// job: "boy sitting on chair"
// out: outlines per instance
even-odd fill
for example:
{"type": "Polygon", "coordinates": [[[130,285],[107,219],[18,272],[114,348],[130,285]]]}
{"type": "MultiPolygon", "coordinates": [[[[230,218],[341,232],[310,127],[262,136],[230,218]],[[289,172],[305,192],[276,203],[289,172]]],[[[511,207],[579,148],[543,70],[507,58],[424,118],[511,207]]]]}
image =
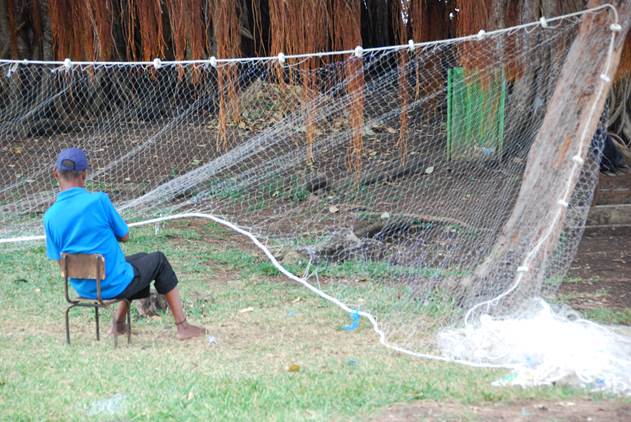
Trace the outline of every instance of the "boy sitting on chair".
{"type": "MultiPolygon", "coordinates": [[[[77,148],[68,148],[60,152],[53,170],[53,175],[59,182],[60,192],[55,202],[44,215],[47,255],[50,259],[60,261],[62,253],[79,254],[103,254],[106,265],[106,277],[101,283],[103,299],[125,298],[131,300],[149,296],[150,283],[154,280],[154,285],[158,293],[165,295],[177,327],[177,339],[184,340],[205,334],[205,329],[192,325],[187,322],[177,286],[178,280],[170,264],[162,252],[142,253],[125,257],[117,241],[126,242],[129,237],[128,226],[114,208],[107,194],[100,192],[89,192],[85,188],[88,167],[88,160],[84,151],[77,148]]],[[[128,308],[127,302],[120,302],[110,333],[114,335],[125,334],[128,329],[125,319],[128,308]]],[[[81,298],[96,299],[96,283],[87,282],[71,279],[71,283],[81,298]]]]}

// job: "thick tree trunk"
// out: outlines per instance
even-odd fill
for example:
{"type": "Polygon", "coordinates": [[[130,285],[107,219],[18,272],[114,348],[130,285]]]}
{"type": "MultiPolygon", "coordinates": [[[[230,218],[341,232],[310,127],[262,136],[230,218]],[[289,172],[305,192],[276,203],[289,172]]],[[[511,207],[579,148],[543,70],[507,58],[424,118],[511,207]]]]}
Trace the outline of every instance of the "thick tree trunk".
{"type": "MultiPolygon", "coordinates": [[[[537,103],[537,96],[543,96],[545,93],[537,91],[537,86],[542,86],[537,82],[539,78],[547,75],[538,75],[534,68],[539,65],[536,61],[530,62],[526,60],[522,59],[519,65],[523,66],[524,71],[522,76],[518,78],[512,83],[510,101],[507,102],[507,114],[513,116],[513,124],[507,128],[506,137],[510,152],[515,155],[515,151],[520,151],[532,140],[529,138],[524,138],[523,134],[527,134],[529,122],[535,118],[535,113],[541,113],[542,111],[532,109],[532,105],[537,103]],[[521,110],[531,110],[532,116],[526,113],[522,113],[521,110]]],[[[510,22],[514,25],[520,23],[532,22],[539,19],[538,8],[531,0],[515,0],[521,3],[517,6],[513,6],[518,8],[519,22],[510,22]]],[[[533,47],[527,43],[532,43],[532,37],[524,37],[524,44],[518,48],[529,49],[533,47]]]]}
{"type": "Polygon", "coordinates": [[[7,6],[6,2],[0,2],[0,58],[10,58],[10,42],[8,24],[7,6]]]}
{"type": "Polygon", "coordinates": [[[362,3],[361,30],[361,34],[363,47],[367,48],[372,47],[377,47],[394,44],[395,32],[397,29],[393,28],[393,24],[397,21],[391,15],[388,1],[378,0],[367,0],[362,3]]]}
{"type": "MultiPolygon", "coordinates": [[[[494,296],[502,286],[497,286],[497,280],[505,280],[512,274],[538,242],[543,242],[528,264],[528,271],[523,274],[521,286],[538,295],[551,254],[557,247],[566,211],[562,208],[561,218],[554,219],[561,206],[557,201],[564,197],[569,178],[569,185],[573,191],[580,173],[571,171],[574,164],[571,158],[579,152],[585,160],[610,87],[607,83],[601,93],[601,78],[607,58],[609,41],[611,37],[610,20],[606,12],[597,13],[584,15],[578,34],[572,45],[565,61],[555,90],[548,104],[542,125],[531,147],[520,191],[511,215],[505,224],[493,249],[482,264],[475,270],[473,275],[462,282],[468,297],[477,299],[494,296]]],[[[631,4],[626,0],[615,1],[623,28],[617,35],[609,75],[612,79],[620,58],[623,41],[631,23],[631,4]]]]}

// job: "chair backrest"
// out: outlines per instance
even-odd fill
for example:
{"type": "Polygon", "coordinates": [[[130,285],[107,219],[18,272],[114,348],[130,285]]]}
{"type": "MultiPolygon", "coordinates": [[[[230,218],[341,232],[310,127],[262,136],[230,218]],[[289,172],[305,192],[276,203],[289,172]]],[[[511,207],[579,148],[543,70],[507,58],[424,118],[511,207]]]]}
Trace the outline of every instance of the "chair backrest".
{"type": "Polygon", "coordinates": [[[62,277],[67,278],[89,279],[102,280],[105,278],[105,260],[103,256],[99,254],[71,254],[63,253],[60,263],[62,277]]]}

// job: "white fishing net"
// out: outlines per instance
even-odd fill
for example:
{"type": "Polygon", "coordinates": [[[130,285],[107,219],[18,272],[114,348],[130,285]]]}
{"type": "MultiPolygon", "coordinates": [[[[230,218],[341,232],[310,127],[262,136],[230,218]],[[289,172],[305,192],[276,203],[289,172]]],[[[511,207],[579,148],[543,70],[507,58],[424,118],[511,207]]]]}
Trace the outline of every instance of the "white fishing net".
{"type": "MultiPolygon", "coordinates": [[[[563,66],[586,15],[598,15],[607,27],[614,21],[609,9],[601,8],[590,12],[462,39],[378,49],[273,58],[143,63],[48,63],[0,62],[0,231],[3,250],[20,247],[15,241],[42,234],[41,217],[57,193],[49,172],[59,151],[66,146],[86,149],[92,166],[87,188],[108,192],[123,216],[132,223],[191,214],[218,217],[253,235],[288,270],[329,300],[370,320],[386,345],[417,356],[460,361],[474,365],[514,367],[517,375],[506,382],[527,385],[551,382],[572,372],[591,387],[618,392],[630,392],[629,340],[587,322],[559,317],[540,297],[552,300],[579,243],[597,175],[600,140],[591,142],[593,131],[566,145],[567,159],[542,170],[540,178],[533,182],[526,171],[542,142],[535,143],[560,78],[572,77],[563,66]],[[518,214],[515,207],[527,182],[540,187],[518,214]],[[518,236],[506,243],[507,226],[519,224],[518,236]]],[[[595,47],[607,51],[611,41],[608,31],[589,38],[595,47]]],[[[602,112],[598,109],[588,117],[595,124],[602,112]]]]}

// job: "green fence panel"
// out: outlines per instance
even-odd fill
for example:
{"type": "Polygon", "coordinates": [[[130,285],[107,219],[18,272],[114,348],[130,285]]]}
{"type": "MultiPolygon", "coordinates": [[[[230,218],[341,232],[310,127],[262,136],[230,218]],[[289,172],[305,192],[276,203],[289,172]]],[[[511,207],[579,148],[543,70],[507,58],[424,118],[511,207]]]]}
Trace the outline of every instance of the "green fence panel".
{"type": "Polygon", "coordinates": [[[491,74],[485,74],[483,79],[474,71],[468,72],[461,67],[448,69],[447,84],[447,157],[454,160],[489,159],[500,159],[504,145],[504,117],[506,97],[506,82],[502,70],[491,74]]]}

